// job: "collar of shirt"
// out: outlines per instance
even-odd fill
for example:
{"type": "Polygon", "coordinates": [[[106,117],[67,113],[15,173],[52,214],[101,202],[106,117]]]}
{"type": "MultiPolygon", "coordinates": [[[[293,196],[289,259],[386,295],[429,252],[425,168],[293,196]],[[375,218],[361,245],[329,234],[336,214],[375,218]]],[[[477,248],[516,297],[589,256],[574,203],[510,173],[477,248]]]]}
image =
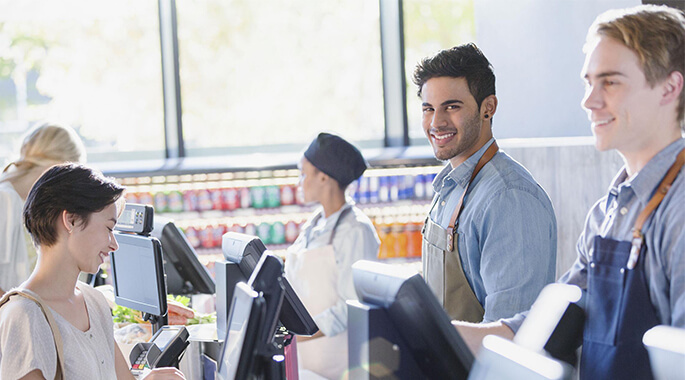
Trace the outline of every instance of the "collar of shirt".
{"type": "Polygon", "coordinates": [[[632,179],[628,179],[627,171],[624,165],[612,182],[609,192],[608,205],[612,204],[617,194],[619,194],[625,189],[632,189],[642,204],[647,205],[656,188],[674,162],[677,155],[685,146],[685,139],[680,138],[667,146],[654,156],[632,179]]]}
{"type": "Polygon", "coordinates": [[[487,143],[460,165],[453,169],[450,163],[449,163],[441,170],[435,178],[432,184],[434,191],[437,193],[441,192],[441,188],[449,188],[458,185],[465,189],[478,162],[490,145],[494,142],[494,138],[491,138],[487,143]]]}
{"type": "Polygon", "coordinates": [[[332,231],[342,212],[346,209],[351,207],[355,203],[349,199],[346,199],[346,203],[337,211],[326,218],[325,217],[326,222],[323,228],[318,228],[318,220],[323,217],[323,208],[321,207],[318,208],[312,221],[309,225],[309,231],[307,231],[308,240],[311,240],[324,233],[332,231]]]}

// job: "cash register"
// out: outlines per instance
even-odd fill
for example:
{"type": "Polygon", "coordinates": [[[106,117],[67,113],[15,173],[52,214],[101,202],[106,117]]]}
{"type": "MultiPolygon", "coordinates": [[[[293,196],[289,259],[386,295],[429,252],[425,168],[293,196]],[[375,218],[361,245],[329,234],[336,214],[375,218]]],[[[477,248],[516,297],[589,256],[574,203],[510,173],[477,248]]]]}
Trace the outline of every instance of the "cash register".
{"type": "Polygon", "coordinates": [[[132,373],[136,376],[140,375],[145,369],[169,366],[178,366],[178,362],[188,344],[188,331],[182,326],[167,326],[167,294],[161,244],[158,239],[148,236],[153,227],[153,209],[150,205],[126,204],[115,228],[115,233],[119,248],[110,255],[116,304],[143,312],[144,319],[151,321],[154,334],[148,343],[138,343],[132,350],[129,357],[132,373]]]}

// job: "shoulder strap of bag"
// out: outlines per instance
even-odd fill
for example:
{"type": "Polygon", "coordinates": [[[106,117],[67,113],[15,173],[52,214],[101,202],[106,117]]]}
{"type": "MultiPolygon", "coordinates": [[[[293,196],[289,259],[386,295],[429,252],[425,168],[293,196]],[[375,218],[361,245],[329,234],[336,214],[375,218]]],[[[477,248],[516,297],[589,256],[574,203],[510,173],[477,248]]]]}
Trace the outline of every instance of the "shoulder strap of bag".
{"type": "Polygon", "coordinates": [[[27,289],[14,289],[3,295],[2,299],[0,299],[0,307],[1,307],[8,302],[10,297],[14,295],[19,295],[35,302],[39,307],[45,316],[52,332],[54,340],[57,356],[57,366],[55,376],[55,380],[63,380],[65,372],[64,363],[64,355],[62,338],[59,329],[52,313],[37,294],[27,289]]]}

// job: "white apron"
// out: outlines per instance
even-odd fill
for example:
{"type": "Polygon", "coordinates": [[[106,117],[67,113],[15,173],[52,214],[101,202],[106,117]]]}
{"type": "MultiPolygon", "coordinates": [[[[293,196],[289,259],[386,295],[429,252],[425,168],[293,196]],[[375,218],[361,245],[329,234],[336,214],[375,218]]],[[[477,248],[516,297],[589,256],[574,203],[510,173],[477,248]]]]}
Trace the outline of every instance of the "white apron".
{"type": "MultiPolygon", "coordinates": [[[[319,248],[307,249],[297,252],[288,252],[285,261],[285,273],[288,280],[310,314],[315,316],[335,305],[338,299],[337,283],[338,279],[338,270],[332,243],[336,229],[340,221],[351,209],[351,207],[342,211],[334,227],[327,245],[319,248]]],[[[348,367],[348,335],[346,331],[331,337],[325,336],[308,341],[297,343],[298,359],[301,370],[309,370],[328,379],[340,379],[348,367]]],[[[318,219],[322,216],[320,214],[312,220],[311,226],[315,226],[318,219]]],[[[309,240],[307,235],[307,245],[309,240]]]]}

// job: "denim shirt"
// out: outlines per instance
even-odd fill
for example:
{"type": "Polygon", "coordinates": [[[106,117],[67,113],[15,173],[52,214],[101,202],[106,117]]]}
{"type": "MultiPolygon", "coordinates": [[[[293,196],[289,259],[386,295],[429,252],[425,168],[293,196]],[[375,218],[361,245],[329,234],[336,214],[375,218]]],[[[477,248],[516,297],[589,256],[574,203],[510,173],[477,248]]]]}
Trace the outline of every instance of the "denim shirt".
{"type": "MultiPolygon", "coordinates": [[[[478,300],[485,309],[483,322],[487,322],[513,315],[530,307],[542,288],[555,279],[557,231],[555,214],[550,200],[546,193],[524,167],[500,150],[481,170],[470,185],[464,200],[464,208],[458,220],[458,248],[465,275],[478,300]]],[[[438,199],[430,213],[431,220],[447,229],[451,217],[478,161],[494,140],[492,139],[455,169],[449,163],[435,178],[433,186],[438,199]]]]}
{"type": "MultiPolygon", "coordinates": [[[[645,260],[645,274],[649,289],[650,298],[661,324],[685,328],[685,167],[679,173],[667,194],[659,206],[647,220],[642,229],[647,252],[639,257],[645,260]]],[[[571,268],[560,278],[559,282],[577,285],[584,291],[587,287],[587,268],[593,245],[592,240],[597,235],[607,238],[623,241],[632,241],[632,229],[638,215],[646,206],[663,177],[674,162],[677,155],[685,146],[685,139],[681,138],[669,145],[656,155],[632,178],[628,178],[625,167],[620,170],[608,190],[608,194],[597,202],[588,213],[584,229],[577,243],[578,258],[571,268]]],[[[516,332],[524,320],[526,312],[501,321],[516,332]]]]}

